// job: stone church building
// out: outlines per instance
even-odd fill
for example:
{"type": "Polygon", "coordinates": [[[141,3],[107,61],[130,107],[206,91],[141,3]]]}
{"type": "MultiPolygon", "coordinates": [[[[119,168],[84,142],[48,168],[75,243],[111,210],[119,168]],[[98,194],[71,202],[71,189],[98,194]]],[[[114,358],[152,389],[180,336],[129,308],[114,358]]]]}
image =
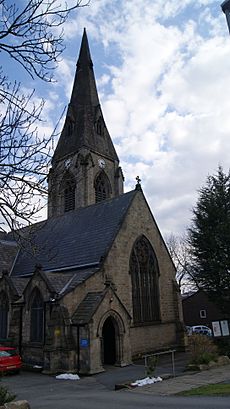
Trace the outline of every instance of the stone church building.
{"type": "Polygon", "coordinates": [[[150,352],[183,346],[183,330],[180,298],[175,280],[175,269],[163,239],[143,193],[138,179],[135,189],[127,193],[122,192],[124,179],[117,154],[105,123],[98,96],[91,57],[86,33],[84,30],[72,92],[64,125],[52,161],[52,167],[49,174],[48,219],[21,230],[20,234],[10,233],[0,236],[0,267],[2,275],[0,282],[0,343],[17,347],[25,363],[29,365],[40,365],[45,372],[73,371],[85,374],[93,374],[104,370],[107,365],[125,366],[131,363],[133,358],[150,352]]]}

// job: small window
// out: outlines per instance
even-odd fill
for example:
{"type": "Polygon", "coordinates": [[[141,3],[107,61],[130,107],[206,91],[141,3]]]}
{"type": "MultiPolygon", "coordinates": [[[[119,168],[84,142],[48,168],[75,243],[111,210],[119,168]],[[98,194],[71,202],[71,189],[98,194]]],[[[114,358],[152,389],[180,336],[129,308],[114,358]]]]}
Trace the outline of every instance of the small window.
{"type": "Polygon", "coordinates": [[[67,212],[75,209],[75,194],[76,186],[75,179],[68,171],[63,178],[62,186],[64,193],[64,212],[67,212]]]}
{"type": "Polygon", "coordinates": [[[104,130],[104,126],[102,118],[101,117],[97,120],[96,125],[96,130],[97,134],[103,136],[104,130]]]}
{"type": "Polygon", "coordinates": [[[35,291],[31,305],[31,341],[34,342],[42,342],[43,340],[43,336],[44,316],[44,305],[43,300],[39,291],[35,291]]]}
{"type": "Polygon", "coordinates": [[[206,310],[200,310],[200,318],[206,318],[206,310]]]}
{"type": "Polygon", "coordinates": [[[67,212],[75,209],[75,185],[73,185],[69,180],[66,184],[66,186],[64,192],[64,211],[67,212]]]}

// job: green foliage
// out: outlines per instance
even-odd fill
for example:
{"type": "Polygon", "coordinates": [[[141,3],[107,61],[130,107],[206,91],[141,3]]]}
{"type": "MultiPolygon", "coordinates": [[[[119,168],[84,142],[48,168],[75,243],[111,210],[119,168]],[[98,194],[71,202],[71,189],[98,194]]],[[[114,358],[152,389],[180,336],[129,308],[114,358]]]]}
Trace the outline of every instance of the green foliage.
{"type": "Polygon", "coordinates": [[[230,357],[230,339],[226,338],[220,338],[215,340],[215,345],[217,346],[219,354],[221,355],[225,355],[229,357],[230,357]]]}
{"type": "Polygon", "coordinates": [[[194,334],[188,337],[188,345],[191,356],[191,358],[190,363],[199,365],[200,364],[207,364],[211,361],[217,359],[218,355],[218,348],[210,338],[204,335],[198,334],[194,334]]]}
{"type": "Polygon", "coordinates": [[[10,393],[6,387],[2,386],[0,386],[0,405],[4,405],[6,403],[13,401],[15,399],[16,395],[10,393]]]}
{"type": "Polygon", "coordinates": [[[218,302],[218,306],[225,312],[229,313],[230,297],[230,172],[226,176],[220,166],[216,175],[208,177],[206,185],[199,190],[199,195],[197,203],[193,211],[193,219],[192,224],[188,232],[188,241],[191,247],[192,263],[192,273],[194,280],[199,288],[204,290],[214,302],[218,302]]]}
{"type": "Polygon", "coordinates": [[[152,355],[147,358],[147,364],[146,375],[150,377],[154,377],[155,372],[158,361],[158,357],[156,355],[152,355]]]}
{"type": "Polygon", "coordinates": [[[184,396],[230,396],[230,384],[209,384],[211,385],[207,385],[196,388],[183,392],[178,393],[177,395],[184,396]]]}

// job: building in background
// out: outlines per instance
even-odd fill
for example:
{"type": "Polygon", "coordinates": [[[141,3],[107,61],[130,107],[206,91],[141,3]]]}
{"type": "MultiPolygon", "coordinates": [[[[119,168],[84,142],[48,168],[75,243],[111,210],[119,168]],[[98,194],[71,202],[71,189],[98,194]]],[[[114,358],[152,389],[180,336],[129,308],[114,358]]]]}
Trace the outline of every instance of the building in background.
{"type": "Polygon", "coordinates": [[[229,336],[229,325],[230,315],[223,314],[216,304],[211,301],[208,296],[203,290],[198,290],[200,291],[187,293],[182,295],[182,304],[183,310],[184,322],[186,326],[191,326],[204,325],[212,329],[214,336],[229,336]]]}

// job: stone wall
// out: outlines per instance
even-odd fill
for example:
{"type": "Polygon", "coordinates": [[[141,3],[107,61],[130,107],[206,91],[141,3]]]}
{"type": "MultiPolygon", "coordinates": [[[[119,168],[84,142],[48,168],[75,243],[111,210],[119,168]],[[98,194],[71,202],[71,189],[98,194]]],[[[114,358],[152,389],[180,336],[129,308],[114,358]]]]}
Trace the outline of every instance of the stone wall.
{"type": "Polygon", "coordinates": [[[133,202],[109,253],[104,265],[104,272],[109,275],[116,288],[122,302],[128,310],[131,316],[133,315],[132,306],[132,294],[131,277],[129,273],[129,260],[133,245],[138,236],[145,235],[150,242],[153,248],[157,258],[160,272],[159,279],[160,312],[161,320],[152,325],[139,327],[131,323],[131,338],[132,354],[135,355],[140,352],[148,352],[178,343],[177,331],[178,323],[183,321],[179,296],[176,303],[175,292],[175,269],[157,225],[143,196],[142,192],[138,192],[134,198],[133,202]]]}
{"type": "Polygon", "coordinates": [[[0,409],[30,409],[30,407],[29,403],[25,400],[22,400],[18,401],[7,403],[2,406],[0,406],[0,409]]]}

